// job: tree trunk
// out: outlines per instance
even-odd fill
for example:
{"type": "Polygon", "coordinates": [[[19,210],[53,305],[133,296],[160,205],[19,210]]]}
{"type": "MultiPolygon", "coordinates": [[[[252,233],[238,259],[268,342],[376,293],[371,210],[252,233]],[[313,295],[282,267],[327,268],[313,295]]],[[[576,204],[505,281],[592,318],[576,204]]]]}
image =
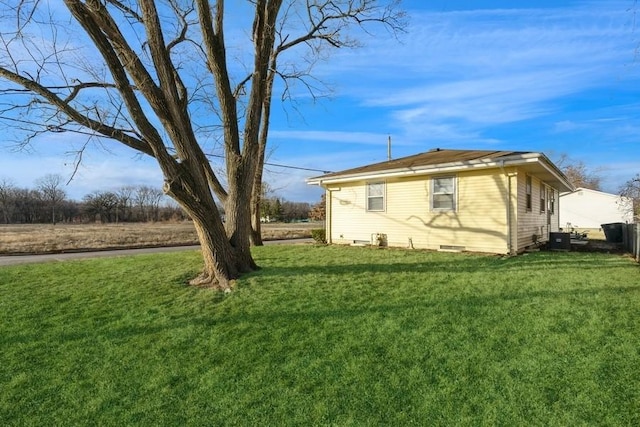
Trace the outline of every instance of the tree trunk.
{"type": "Polygon", "coordinates": [[[240,182],[236,185],[231,185],[225,205],[225,213],[226,220],[225,225],[230,244],[233,248],[237,261],[237,265],[240,273],[252,271],[258,268],[252,257],[250,248],[251,238],[251,205],[246,201],[250,200],[251,186],[240,182]]]}
{"type": "Polygon", "coordinates": [[[221,226],[219,230],[215,225],[215,219],[210,216],[203,217],[197,216],[192,216],[194,224],[200,243],[204,266],[200,275],[190,281],[191,285],[213,288],[227,292],[231,291],[234,279],[238,278],[238,272],[232,247],[227,240],[218,235],[218,233],[225,234],[221,226]]]}
{"type": "Polygon", "coordinates": [[[263,244],[261,233],[261,213],[262,185],[262,169],[259,169],[253,184],[250,204],[252,208],[251,217],[251,244],[254,246],[262,246],[263,244]]]}
{"type": "Polygon", "coordinates": [[[261,200],[264,194],[263,187],[263,175],[267,144],[272,93],[275,76],[274,70],[276,69],[276,55],[270,56],[270,70],[266,81],[265,94],[262,106],[261,125],[258,140],[258,153],[257,162],[258,160],[257,170],[253,180],[250,205],[252,209],[251,222],[251,243],[255,246],[263,246],[261,234],[261,224],[260,220],[261,216],[261,200]]]}
{"type": "MultiPolygon", "coordinates": [[[[164,191],[182,206],[193,221],[201,247],[203,262],[203,270],[199,276],[189,282],[192,285],[212,288],[228,292],[232,290],[234,280],[238,278],[240,274],[252,271],[258,268],[251,255],[247,233],[249,229],[249,216],[248,209],[229,209],[225,224],[221,221],[221,216],[206,185],[201,187],[186,178],[186,174],[179,178],[165,182],[164,191]]],[[[233,202],[232,206],[242,206],[236,193],[231,193],[235,197],[229,197],[233,202]]]]}
{"type": "Polygon", "coordinates": [[[264,245],[261,234],[261,225],[259,211],[258,214],[252,214],[252,226],[250,238],[251,238],[251,244],[254,246],[262,246],[264,245]]]}

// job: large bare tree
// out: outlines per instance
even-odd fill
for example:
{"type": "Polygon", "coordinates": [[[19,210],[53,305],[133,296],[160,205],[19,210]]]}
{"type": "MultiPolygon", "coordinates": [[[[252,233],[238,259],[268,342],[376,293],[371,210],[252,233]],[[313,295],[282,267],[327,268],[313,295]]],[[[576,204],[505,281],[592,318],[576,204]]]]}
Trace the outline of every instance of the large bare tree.
{"type": "MultiPolygon", "coordinates": [[[[78,132],[116,141],[155,159],[164,176],[164,191],[177,201],[193,220],[201,245],[204,264],[202,274],[191,283],[228,290],[237,276],[257,268],[250,251],[252,210],[257,213],[274,84],[281,80],[286,95],[292,81],[302,82],[306,89],[313,90],[308,79],[311,65],[324,55],[324,48],[357,46],[357,37],[378,24],[392,32],[402,29],[404,16],[396,0],[383,4],[374,0],[262,0],[234,1],[231,5],[249,12],[246,29],[243,44],[233,37],[233,46],[244,46],[248,50],[230,58],[227,36],[229,13],[224,0],[63,0],[65,10],[54,10],[57,4],[38,0],[0,0],[0,79],[6,81],[0,90],[5,96],[0,115],[16,129],[24,129],[26,142],[45,132],[78,132]],[[213,170],[199,129],[202,124],[219,128],[225,166],[223,173],[213,170]],[[226,223],[222,219],[216,200],[224,207],[226,223]],[[201,113],[206,105],[211,108],[206,115],[201,113]]],[[[236,10],[233,30],[246,16],[236,10]]]]}

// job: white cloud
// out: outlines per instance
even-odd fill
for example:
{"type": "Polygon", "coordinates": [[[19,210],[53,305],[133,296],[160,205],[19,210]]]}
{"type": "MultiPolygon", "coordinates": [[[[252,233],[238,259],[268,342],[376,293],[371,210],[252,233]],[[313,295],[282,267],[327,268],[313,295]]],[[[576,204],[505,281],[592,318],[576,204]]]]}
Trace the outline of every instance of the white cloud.
{"type": "Polygon", "coordinates": [[[279,130],[270,130],[269,135],[272,142],[272,146],[277,145],[279,141],[295,142],[299,150],[306,146],[318,146],[317,142],[322,142],[330,144],[337,144],[349,146],[356,145],[387,146],[389,137],[391,137],[394,145],[408,146],[413,144],[412,139],[403,138],[395,139],[392,133],[357,132],[339,131],[315,130],[297,130],[293,131],[279,130]]]}
{"type": "Polygon", "coordinates": [[[640,174],[640,161],[619,162],[615,161],[605,162],[598,165],[599,170],[603,179],[602,182],[602,187],[604,191],[616,194],[619,193],[620,189],[623,184],[637,175],[640,174]]]}
{"type": "Polygon", "coordinates": [[[625,66],[631,63],[636,42],[629,21],[628,5],[618,2],[607,2],[607,7],[598,7],[596,3],[570,8],[484,10],[432,13],[412,12],[412,25],[403,45],[398,45],[394,40],[341,54],[338,61],[325,70],[330,75],[340,75],[343,82],[340,89],[369,107],[390,107],[396,110],[393,117],[408,127],[427,121],[433,123],[461,120],[479,129],[489,125],[515,122],[554,113],[557,101],[571,95],[595,88],[615,85],[622,78],[638,78],[625,72],[625,66]]]}
{"type": "Polygon", "coordinates": [[[70,186],[74,194],[85,195],[95,191],[109,191],[116,190],[125,186],[139,186],[144,185],[156,188],[161,189],[163,184],[163,178],[160,170],[153,160],[143,159],[109,156],[101,160],[87,161],[83,162],[70,186]]]}
{"type": "Polygon", "coordinates": [[[140,155],[118,143],[106,142],[101,146],[94,143],[90,144],[84,152],[79,167],[75,167],[76,153],[85,143],[87,137],[74,134],[58,133],[41,136],[31,144],[28,150],[12,152],[6,149],[0,157],[0,179],[7,178],[20,188],[36,188],[35,181],[46,174],[60,174],[65,181],[72,180],[64,188],[69,198],[79,200],[85,195],[95,191],[104,191],[115,190],[126,185],[146,185],[161,188],[163,181],[159,168],[153,159],[140,155]]]}
{"type": "Polygon", "coordinates": [[[312,141],[320,141],[340,143],[363,144],[370,144],[377,145],[381,143],[386,143],[387,135],[367,132],[348,132],[334,131],[316,130],[302,131],[296,130],[292,131],[272,129],[269,133],[270,139],[275,140],[284,139],[289,140],[312,141]]]}

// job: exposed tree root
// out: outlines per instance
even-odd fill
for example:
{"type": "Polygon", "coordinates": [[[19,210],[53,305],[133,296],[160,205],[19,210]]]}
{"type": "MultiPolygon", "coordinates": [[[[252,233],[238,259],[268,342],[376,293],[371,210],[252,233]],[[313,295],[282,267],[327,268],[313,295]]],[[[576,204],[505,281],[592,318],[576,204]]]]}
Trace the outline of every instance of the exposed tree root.
{"type": "Polygon", "coordinates": [[[229,293],[232,289],[232,285],[234,281],[228,280],[221,282],[213,275],[204,272],[199,275],[193,279],[189,281],[189,285],[193,286],[221,291],[225,293],[229,293]]]}

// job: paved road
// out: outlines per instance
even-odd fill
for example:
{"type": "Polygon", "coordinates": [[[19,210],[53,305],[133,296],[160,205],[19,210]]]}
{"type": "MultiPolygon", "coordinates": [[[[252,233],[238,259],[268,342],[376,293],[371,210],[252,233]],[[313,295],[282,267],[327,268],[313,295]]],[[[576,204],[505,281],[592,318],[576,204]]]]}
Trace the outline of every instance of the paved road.
{"type": "MultiPolygon", "coordinates": [[[[192,250],[197,250],[201,247],[198,244],[191,246],[184,246],[136,249],[128,249],[101,251],[68,253],[35,255],[20,255],[0,256],[0,267],[3,266],[32,263],[51,262],[56,261],[60,262],[75,259],[122,256],[128,256],[142,254],[146,254],[192,250]]],[[[290,239],[284,240],[264,241],[265,245],[276,244],[309,243],[314,241],[308,237],[301,239],[290,239]]]]}

